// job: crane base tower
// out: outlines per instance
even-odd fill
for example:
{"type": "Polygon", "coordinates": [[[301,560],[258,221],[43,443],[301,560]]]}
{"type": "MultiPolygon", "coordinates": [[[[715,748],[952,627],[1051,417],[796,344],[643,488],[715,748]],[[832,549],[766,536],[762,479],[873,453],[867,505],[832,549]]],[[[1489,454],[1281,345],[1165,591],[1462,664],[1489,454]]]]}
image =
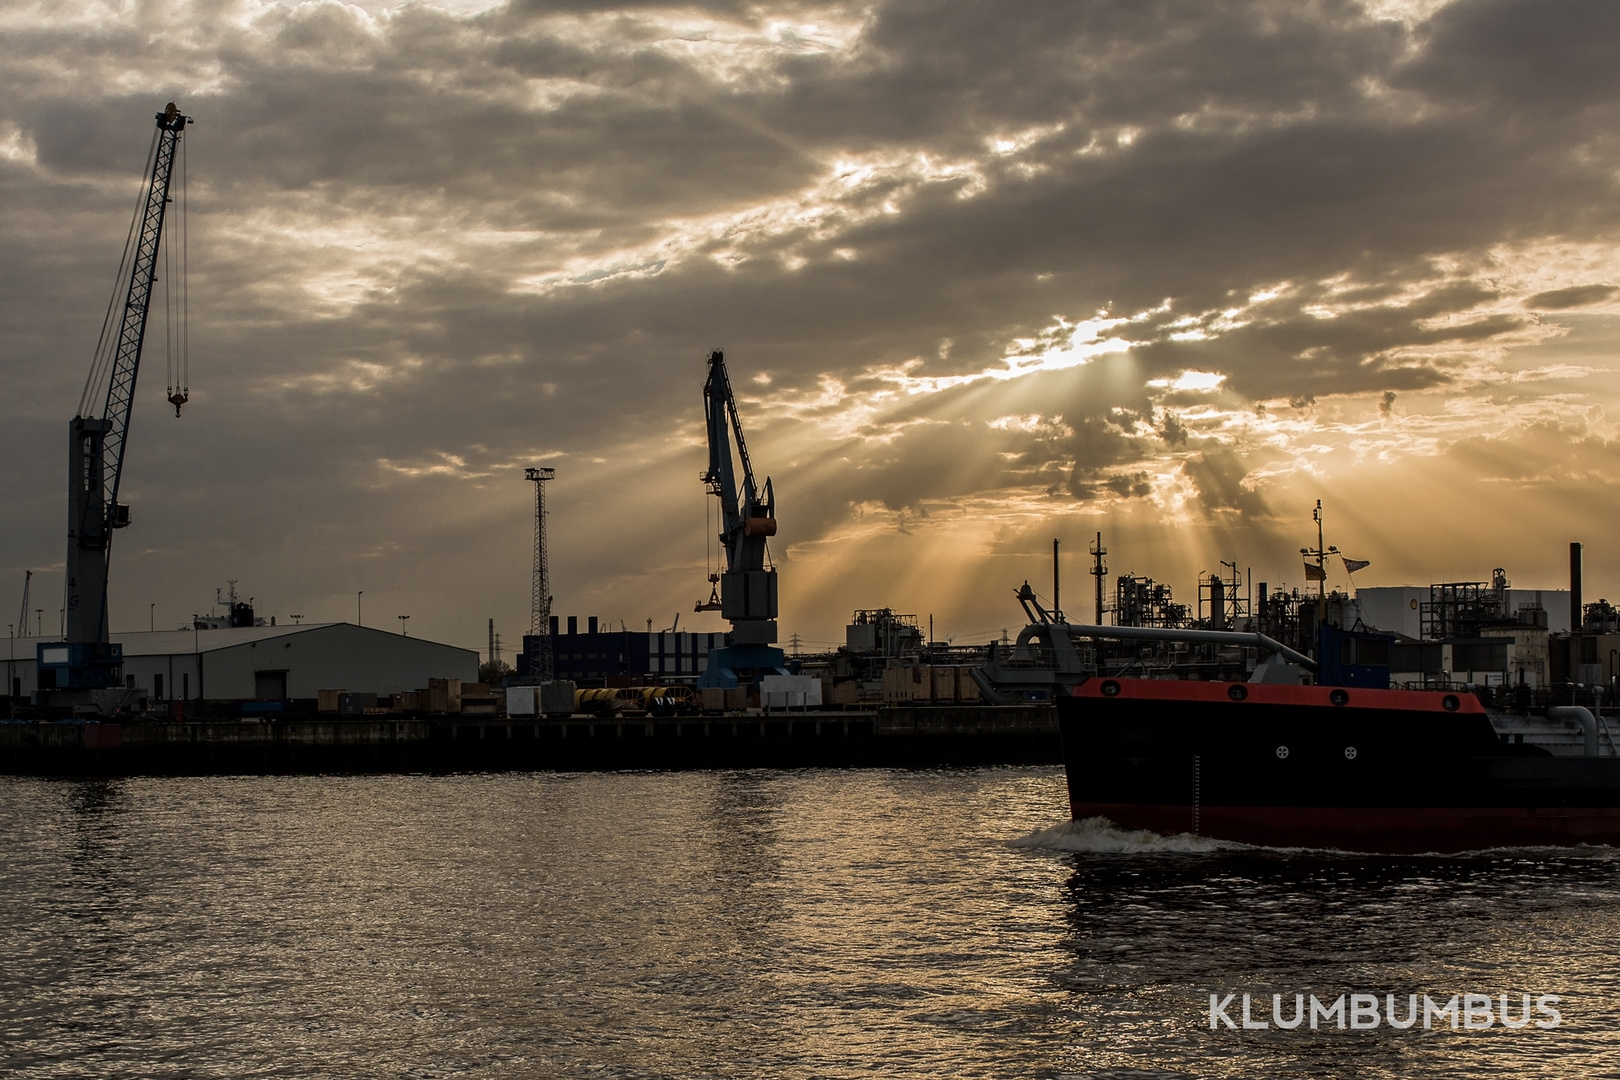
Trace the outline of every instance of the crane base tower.
{"type": "Polygon", "coordinates": [[[763,675],[787,675],[786,658],[783,650],[774,646],[762,644],[734,644],[723,648],[713,650],[708,654],[707,667],[697,681],[698,688],[734,688],[745,682],[756,682],[763,675]]]}

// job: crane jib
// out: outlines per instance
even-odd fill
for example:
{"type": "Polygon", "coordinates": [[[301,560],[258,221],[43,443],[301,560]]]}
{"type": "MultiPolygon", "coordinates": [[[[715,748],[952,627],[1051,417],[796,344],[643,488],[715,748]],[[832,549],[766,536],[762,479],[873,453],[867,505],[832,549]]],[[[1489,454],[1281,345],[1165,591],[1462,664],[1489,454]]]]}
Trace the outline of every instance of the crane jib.
{"type": "Polygon", "coordinates": [[[175,153],[183,128],[190,121],[171,104],[156,117],[159,135],[118,341],[101,418],[109,423],[101,444],[105,528],[116,528],[117,502],[127,438],[161,240],[175,153]]]}

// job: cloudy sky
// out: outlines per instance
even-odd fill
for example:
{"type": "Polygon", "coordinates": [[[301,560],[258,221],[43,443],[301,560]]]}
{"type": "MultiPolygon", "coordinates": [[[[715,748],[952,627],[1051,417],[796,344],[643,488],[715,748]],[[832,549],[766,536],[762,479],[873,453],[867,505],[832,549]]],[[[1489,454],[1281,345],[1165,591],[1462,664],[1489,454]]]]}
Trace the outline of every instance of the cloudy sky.
{"type": "Polygon", "coordinates": [[[232,578],[265,615],[351,620],[362,589],[365,622],[482,648],[487,618],[513,643],[527,626],[532,493],[522,467],[549,463],[555,610],[660,628],[720,629],[691,605],[708,591],[701,387],[708,350],[726,350],[754,460],[778,491],[784,637],[836,641],[851,608],[889,606],[935,619],[939,637],[979,641],[1019,622],[1011,591],[1027,577],[1048,592],[1050,540],[1066,542],[1066,608],[1086,608],[1085,544],[1102,531],[1112,572],[1148,573],[1194,599],[1198,574],[1232,560],[1272,584],[1298,585],[1315,499],[1325,501],[1329,541],[1372,563],[1357,585],[1484,579],[1499,565],[1522,587],[1562,587],[1568,541],[1585,541],[1590,594],[1620,594],[1620,253],[1620,7],[1610,3],[1434,2],[672,3],[10,0],[0,7],[0,461],[0,622],[13,623],[25,568],[53,626],[63,583],[65,446],[134,202],[155,112],[172,99],[188,114],[191,403],[179,420],[164,406],[163,318],[154,314],[124,478],[135,524],[118,535],[112,591],[114,629],[177,626],[232,578]]]}

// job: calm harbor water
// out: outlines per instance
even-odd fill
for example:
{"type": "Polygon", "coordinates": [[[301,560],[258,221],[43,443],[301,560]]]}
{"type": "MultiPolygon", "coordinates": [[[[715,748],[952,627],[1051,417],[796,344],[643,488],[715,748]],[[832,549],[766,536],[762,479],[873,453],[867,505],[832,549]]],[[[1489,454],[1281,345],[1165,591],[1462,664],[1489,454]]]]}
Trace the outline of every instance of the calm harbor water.
{"type": "Polygon", "coordinates": [[[28,1076],[703,1077],[1620,1076],[1620,852],[1602,849],[1389,859],[1243,849],[1066,824],[1060,768],[939,772],[884,771],[0,781],[0,1073],[28,1076]],[[1268,1018],[1271,996],[1365,994],[1432,994],[1559,994],[1556,1029],[1408,1030],[1210,1029],[1209,995],[1250,993],[1268,1018]]]}

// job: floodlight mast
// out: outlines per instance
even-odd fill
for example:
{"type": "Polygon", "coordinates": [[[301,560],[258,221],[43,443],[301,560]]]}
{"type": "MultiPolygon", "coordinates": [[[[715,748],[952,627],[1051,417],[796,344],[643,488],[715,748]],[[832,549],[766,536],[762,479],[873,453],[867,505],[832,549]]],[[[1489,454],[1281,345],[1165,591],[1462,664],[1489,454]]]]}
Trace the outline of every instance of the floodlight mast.
{"type": "Polygon", "coordinates": [[[546,530],[545,483],[555,478],[555,469],[550,467],[532,467],[525,470],[525,478],[535,484],[536,499],[533,566],[531,593],[531,622],[529,636],[533,641],[529,653],[529,676],[533,681],[552,682],[555,670],[550,624],[552,597],[550,583],[546,530]]]}

